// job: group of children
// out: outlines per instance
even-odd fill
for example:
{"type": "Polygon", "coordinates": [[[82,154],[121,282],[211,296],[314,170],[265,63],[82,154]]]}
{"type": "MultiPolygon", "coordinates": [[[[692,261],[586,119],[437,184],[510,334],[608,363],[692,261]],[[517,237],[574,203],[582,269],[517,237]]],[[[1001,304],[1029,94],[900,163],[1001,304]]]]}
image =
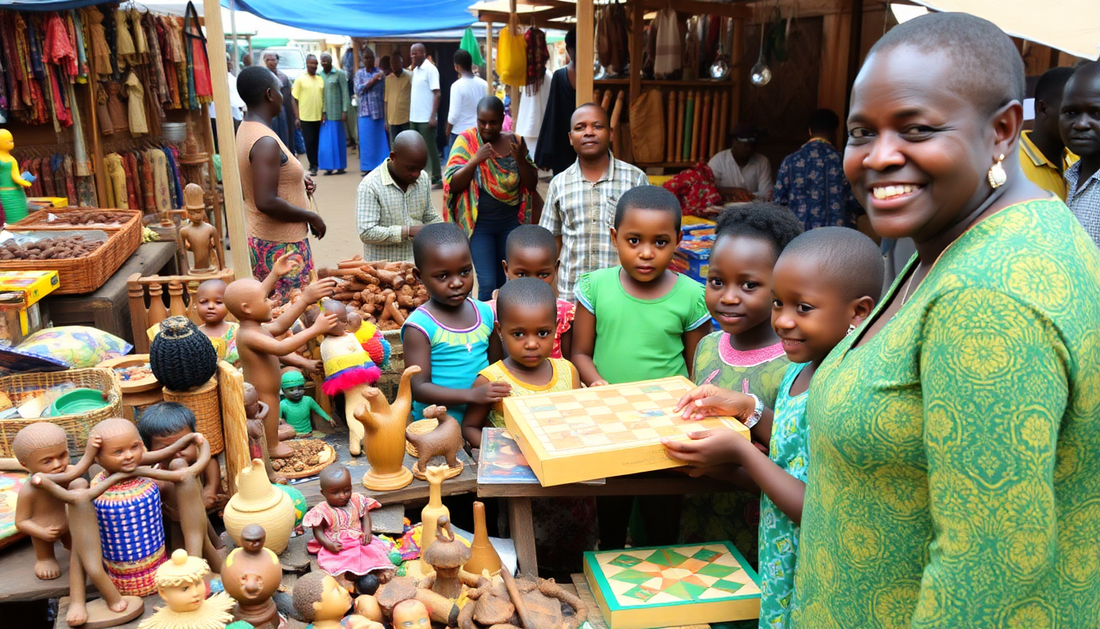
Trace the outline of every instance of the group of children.
{"type": "MultiPolygon", "coordinates": [[[[806,409],[813,374],[845,335],[854,332],[873,310],[882,290],[884,270],[878,246],[866,236],[847,228],[823,228],[802,234],[799,222],[788,209],[762,202],[728,208],[718,220],[705,286],[667,269],[681,240],[681,210],[676,198],[662,188],[640,185],[619,197],[611,233],[621,265],[583,275],[576,287],[577,306],[555,299],[558,251],[552,234],[539,226],[521,226],[509,236],[504,266],[508,280],[492,305],[470,299],[474,278],[470,249],[462,229],[446,223],[425,226],[413,241],[415,268],[431,299],[410,316],[401,330],[407,363],[422,367],[412,382],[414,414],[428,404],[444,404],[461,423],[467,442],[479,447],[483,426],[503,427],[500,402],[507,397],[684,375],[699,385],[678,403],[686,418],[732,414],[751,428],[751,442],[730,431],[699,431],[686,442],[666,442],[670,455],[694,467],[692,473],[720,478],[760,496],[759,533],[746,531],[748,519],[730,507],[747,501],[737,494],[689,501],[681,516],[679,496],[636,501],[635,508],[650,543],[675,543],[680,536],[733,541],[748,557],[757,557],[763,584],[760,627],[785,626],[793,595],[795,562],[808,459],[806,409]]],[[[626,542],[629,499],[599,501],[600,547],[619,548],[626,542]]]]}

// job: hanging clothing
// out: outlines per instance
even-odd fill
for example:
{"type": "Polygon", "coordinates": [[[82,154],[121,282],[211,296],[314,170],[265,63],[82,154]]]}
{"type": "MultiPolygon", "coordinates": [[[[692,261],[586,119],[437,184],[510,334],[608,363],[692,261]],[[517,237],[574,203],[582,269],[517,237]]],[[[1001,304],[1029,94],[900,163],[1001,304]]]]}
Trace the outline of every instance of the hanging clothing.
{"type": "Polygon", "coordinates": [[[144,89],[141,81],[138,77],[136,72],[131,72],[125,81],[125,85],[128,101],[128,117],[130,132],[135,137],[149,133],[149,129],[145,114],[144,101],[144,89]]]}
{"type": "Polygon", "coordinates": [[[143,209],[146,214],[156,213],[157,207],[155,196],[155,184],[152,163],[144,152],[138,152],[136,157],[139,161],[139,165],[141,172],[142,193],[143,209]]]}
{"type": "Polygon", "coordinates": [[[549,98],[545,109],[539,134],[539,142],[535,151],[534,161],[540,168],[549,169],[556,175],[570,167],[576,160],[576,153],[568,139],[571,117],[576,107],[576,89],[569,81],[567,68],[561,68],[554,73],[551,81],[549,98]]]}
{"type": "Polygon", "coordinates": [[[88,38],[86,27],[83,21],[82,12],[78,10],[70,10],[68,18],[73,28],[73,33],[75,37],[74,45],[77,53],[78,76],[84,83],[88,78],[89,70],[88,66],[86,42],[88,38]]]}
{"type": "Polygon", "coordinates": [[[157,31],[155,18],[152,14],[146,13],[141,20],[146,36],[149,48],[150,65],[152,69],[152,73],[155,77],[155,88],[156,101],[161,104],[169,102],[166,79],[161,48],[157,31]]]}
{"type": "Polygon", "coordinates": [[[159,149],[149,149],[146,153],[147,160],[151,162],[152,166],[155,209],[158,213],[163,213],[171,210],[171,205],[167,160],[163,151],[159,149]]]}
{"type": "Polygon", "coordinates": [[[118,69],[120,71],[136,62],[136,50],[129,26],[128,14],[124,11],[117,10],[112,13],[115,24],[116,46],[116,57],[118,69]]]}
{"type": "Polygon", "coordinates": [[[135,63],[142,64],[148,62],[149,47],[145,32],[142,26],[142,20],[141,13],[135,8],[129,9],[129,20],[136,54],[135,59],[135,63]]]}
{"type": "Polygon", "coordinates": [[[140,209],[139,199],[140,197],[140,181],[134,157],[129,153],[122,155],[126,176],[126,189],[128,208],[133,209],[140,209]]]}
{"type": "Polygon", "coordinates": [[[83,10],[84,19],[89,29],[91,45],[91,57],[96,69],[96,74],[101,77],[111,74],[112,61],[110,49],[108,45],[104,25],[104,16],[98,8],[93,6],[83,10]]]}
{"type": "Polygon", "coordinates": [[[78,71],[76,52],[70,41],[65,21],[58,13],[51,13],[46,21],[44,47],[44,56],[46,61],[56,64],[61,69],[64,76],[70,79],[76,76],[78,71]]]}
{"type": "Polygon", "coordinates": [[[126,187],[126,175],[122,158],[118,153],[111,153],[104,158],[106,171],[108,178],[106,189],[107,197],[107,207],[113,208],[130,209],[126,187]]]}
{"type": "Polygon", "coordinates": [[[527,31],[524,36],[526,42],[527,60],[527,75],[525,95],[533,95],[538,93],[542,87],[548,61],[550,57],[546,41],[546,33],[532,25],[527,31]]]}

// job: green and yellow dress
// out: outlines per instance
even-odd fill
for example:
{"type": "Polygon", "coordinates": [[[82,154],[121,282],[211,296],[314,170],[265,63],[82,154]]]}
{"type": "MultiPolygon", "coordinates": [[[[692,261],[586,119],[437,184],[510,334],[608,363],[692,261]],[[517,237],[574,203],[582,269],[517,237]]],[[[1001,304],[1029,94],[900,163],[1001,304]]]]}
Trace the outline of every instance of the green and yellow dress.
{"type": "Polygon", "coordinates": [[[3,210],[5,223],[11,224],[26,217],[28,213],[28,207],[25,189],[15,181],[17,163],[14,158],[8,161],[0,160],[0,206],[3,210]]]}
{"type": "MultiPolygon", "coordinates": [[[[810,463],[796,579],[795,628],[904,627],[996,628],[1096,627],[1100,600],[1100,254],[1063,202],[1053,199],[1014,204],[972,227],[949,247],[899,312],[862,347],[851,349],[859,334],[844,340],[815,373],[809,395],[810,463]]],[[[916,266],[912,259],[882,303],[888,303],[916,266]]]]}

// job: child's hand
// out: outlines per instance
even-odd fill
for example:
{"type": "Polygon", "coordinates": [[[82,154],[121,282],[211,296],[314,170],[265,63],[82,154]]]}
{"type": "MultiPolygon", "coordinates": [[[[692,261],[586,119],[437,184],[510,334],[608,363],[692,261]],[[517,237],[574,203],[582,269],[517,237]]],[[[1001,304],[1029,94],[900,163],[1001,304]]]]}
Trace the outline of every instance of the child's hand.
{"type": "Polygon", "coordinates": [[[365,546],[370,544],[372,542],[373,538],[372,532],[368,529],[364,529],[361,539],[361,543],[365,546]]]}
{"type": "Polygon", "coordinates": [[[102,446],[103,440],[102,436],[95,434],[88,438],[86,447],[87,451],[91,452],[95,452],[99,450],[102,446]]]}
{"type": "Polygon", "coordinates": [[[302,263],[302,259],[298,254],[290,253],[284,253],[277,258],[272,266],[271,272],[278,277],[283,277],[287,275],[298,265],[302,263]]]}
{"type": "Polygon", "coordinates": [[[329,277],[309,284],[303,291],[302,298],[309,304],[317,302],[324,298],[330,297],[335,294],[336,281],[335,278],[329,277]]]}
{"type": "Polygon", "coordinates": [[[314,335],[323,334],[333,329],[339,322],[335,313],[331,312],[323,312],[311,328],[314,335]]]}
{"type": "Polygon", "coordinates": [[[718,387],[714,385],[707,384],[695,388],[683,396],[677,403],[674,412],[682,412],[683,419],[698,420],[713,416],[733,416],[743,421],[751,416],[755,409],[755,402],[750,396],[718,387]]]}
{"type": "Polygon", "coordinates": [[[310,374],[324,375],[323,361],[319,360],[307,360],[308,365],[307,370],[310,374]]]}
{"type": "Polygon", "coordinates": [[[597,379],[588,385],[589,388],[603,386],[608,386],[609,382],[603,379],[597,379]]]}
{"type": "Polygon", "coordinates": [[[475,404],[494,404],[509,396],[511,391],[511,385],[506,382],[497,381],[481,385],[472,389],[470,403],[475,404]]]}
{"type": "Polygon", "coordinates": [[[343,546],[341,542],[337,540],[329,540],[328,544],[326,544],[326,549],[330,552],[334,553],[338,553],[343,550],[343,546]]]}
{"type": "Polygon", "coordinates": [[[696,467],[707,467],[731,463],[740,464],[744,456],[744,448],[752,448],[751,442],[733,430],[727,429],[697,431],[689,434],[690,441],[674,441],[667,438],[662,439],[662,443],[666,448],[670,457],[696,467]]]}

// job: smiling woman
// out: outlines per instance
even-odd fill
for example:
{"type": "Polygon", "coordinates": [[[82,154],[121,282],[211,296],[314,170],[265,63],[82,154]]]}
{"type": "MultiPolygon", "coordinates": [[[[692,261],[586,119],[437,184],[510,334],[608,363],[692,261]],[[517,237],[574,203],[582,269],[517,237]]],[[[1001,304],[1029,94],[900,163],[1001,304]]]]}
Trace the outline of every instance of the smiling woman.
{"type": "Polygon", "coordinates": [[[810,465],[796,578],[798,606],[793,626],[966,627],[1093,627],[1100,600],[1100,520],[1089,510],[1100,498],[1100,480],[1085,462],[1100,460],[1100,432],[1090,427],[1100,411],[1100,258],[1094,245],[1064,205],[1032,185],[1019,170],[1017,140],[1022,126],[1023,64],[1011,40],[993,24],[964,14],[934,14],[909,21],[886,34],[871,51],[853,87],[845,171],[876,232],[887,238],[912,237],[918,250],[862,330],[842,341],[814,375],[809,396],[810,465]]]}

